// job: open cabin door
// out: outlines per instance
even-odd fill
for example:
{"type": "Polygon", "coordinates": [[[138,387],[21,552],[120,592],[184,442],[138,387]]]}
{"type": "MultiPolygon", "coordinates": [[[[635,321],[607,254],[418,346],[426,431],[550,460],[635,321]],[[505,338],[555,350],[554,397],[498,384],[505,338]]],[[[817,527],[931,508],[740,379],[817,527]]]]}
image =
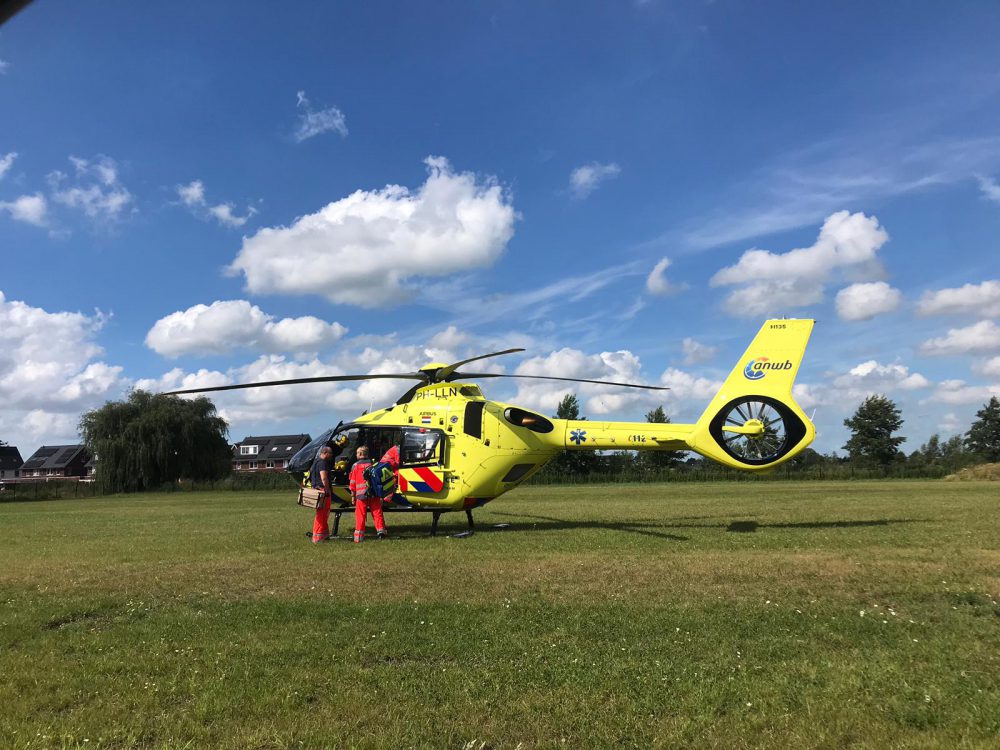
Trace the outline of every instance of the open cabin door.
{"type": "Polygon", "coordinates": [[[408,427],[403,429],[402,442],[400,446],[399,490],[404,493],[423,495],[435,495],[448,492],[449,474],[447,466],[447,440],[443,430],[427,428],[408,427]]]}
{"type": "Polygon", "coordinates": [[[398,475],[400,492],[411,494],[434,495],[448,490],[447,455],[447,443],[444,431],[432,428],[358,425],[335,434],[330,442],[334,448],[334,493],[338,498],[349,502],[349,473],[356,459],[357,448],[362,445],[368,446],[370,459],[376,463],[392,446],[399,446],[400,464],[398,475]]]}

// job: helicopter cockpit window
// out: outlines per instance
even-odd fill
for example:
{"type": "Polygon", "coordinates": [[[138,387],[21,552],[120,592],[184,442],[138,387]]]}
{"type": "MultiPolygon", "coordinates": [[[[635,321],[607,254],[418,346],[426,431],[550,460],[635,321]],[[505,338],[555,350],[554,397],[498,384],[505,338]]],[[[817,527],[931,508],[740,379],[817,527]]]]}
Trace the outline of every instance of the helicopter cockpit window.
{"type": "Polygon", "coordinates": [[[327,445],[335,431],[331,429],[326,431],[302,448],[292,457],[287,466],[287,471],[291,473],[301,475],[307,473],[311,468],[317,454],[322,446],[327,445]]]}
{"type": "Polygon", "coordinates": [[[404,431],[401,449],[401,464],[405,465],[422,464],[440,464],[443,458],[442,451],[443,445],[441,432],[421,429],[408,429],[404,431]]]}

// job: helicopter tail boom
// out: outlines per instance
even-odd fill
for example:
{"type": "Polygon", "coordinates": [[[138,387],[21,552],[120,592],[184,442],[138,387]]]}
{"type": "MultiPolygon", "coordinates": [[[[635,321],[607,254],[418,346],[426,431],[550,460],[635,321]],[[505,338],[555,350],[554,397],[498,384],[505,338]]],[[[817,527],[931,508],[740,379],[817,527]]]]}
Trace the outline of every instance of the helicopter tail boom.
{"type": "Polygon", "coordinates": [[[728,466],[749,470],[769,468],[788,460],[808,446],[815,437],[815,427],[792,397],[792,388],[815,322],[808,319],[777,319],[766,321],[694,427],[687,440],[689,448],[728,466]]]}

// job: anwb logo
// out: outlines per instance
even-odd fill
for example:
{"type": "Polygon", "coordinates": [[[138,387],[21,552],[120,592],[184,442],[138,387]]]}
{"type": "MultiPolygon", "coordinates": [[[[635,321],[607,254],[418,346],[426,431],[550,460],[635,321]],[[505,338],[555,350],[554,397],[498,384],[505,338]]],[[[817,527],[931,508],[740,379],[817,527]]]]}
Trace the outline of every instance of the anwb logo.
{"type": "Polygon", "coordinates": [[[758,380],[764,377],[767,371],[775,371],[790,370],[794,367],[790,360],[783,362],[772,362],[766,357],[760,357],[749,361],[744,370],[745,377],[750,380],[758,380]]]}

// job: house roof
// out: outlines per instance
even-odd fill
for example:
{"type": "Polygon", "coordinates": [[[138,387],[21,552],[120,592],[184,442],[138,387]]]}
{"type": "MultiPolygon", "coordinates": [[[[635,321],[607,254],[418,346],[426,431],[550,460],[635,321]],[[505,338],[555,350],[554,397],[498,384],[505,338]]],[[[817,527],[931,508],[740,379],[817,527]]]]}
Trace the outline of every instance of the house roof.
{"type": "Polygon", "coordinates": [[[18,449],[13,446],[0,446],[0,470],[15,470],[21,467],[23,461],[18,449]]]}
{"type": "Polygon", "coordinates": [[[259,460],[263,460],[291,458],[296,452],[312,440],[309,434],[298,434],[296,435],[261,436],[249,436],[234,445],[233,452],[234,458],[253,458],[259,460]],[[259,446],[256,454],[252,456],[240,456],[239,447],[253,445],[259,446]]]}
{"type": "Polygon", "coordinates": [[[21,470],[53,470],[64,469],[78,457],[81,453],[85,452],[85,445],[61,445],[59,446],[41,446],[23,465],[21,470]]]}

